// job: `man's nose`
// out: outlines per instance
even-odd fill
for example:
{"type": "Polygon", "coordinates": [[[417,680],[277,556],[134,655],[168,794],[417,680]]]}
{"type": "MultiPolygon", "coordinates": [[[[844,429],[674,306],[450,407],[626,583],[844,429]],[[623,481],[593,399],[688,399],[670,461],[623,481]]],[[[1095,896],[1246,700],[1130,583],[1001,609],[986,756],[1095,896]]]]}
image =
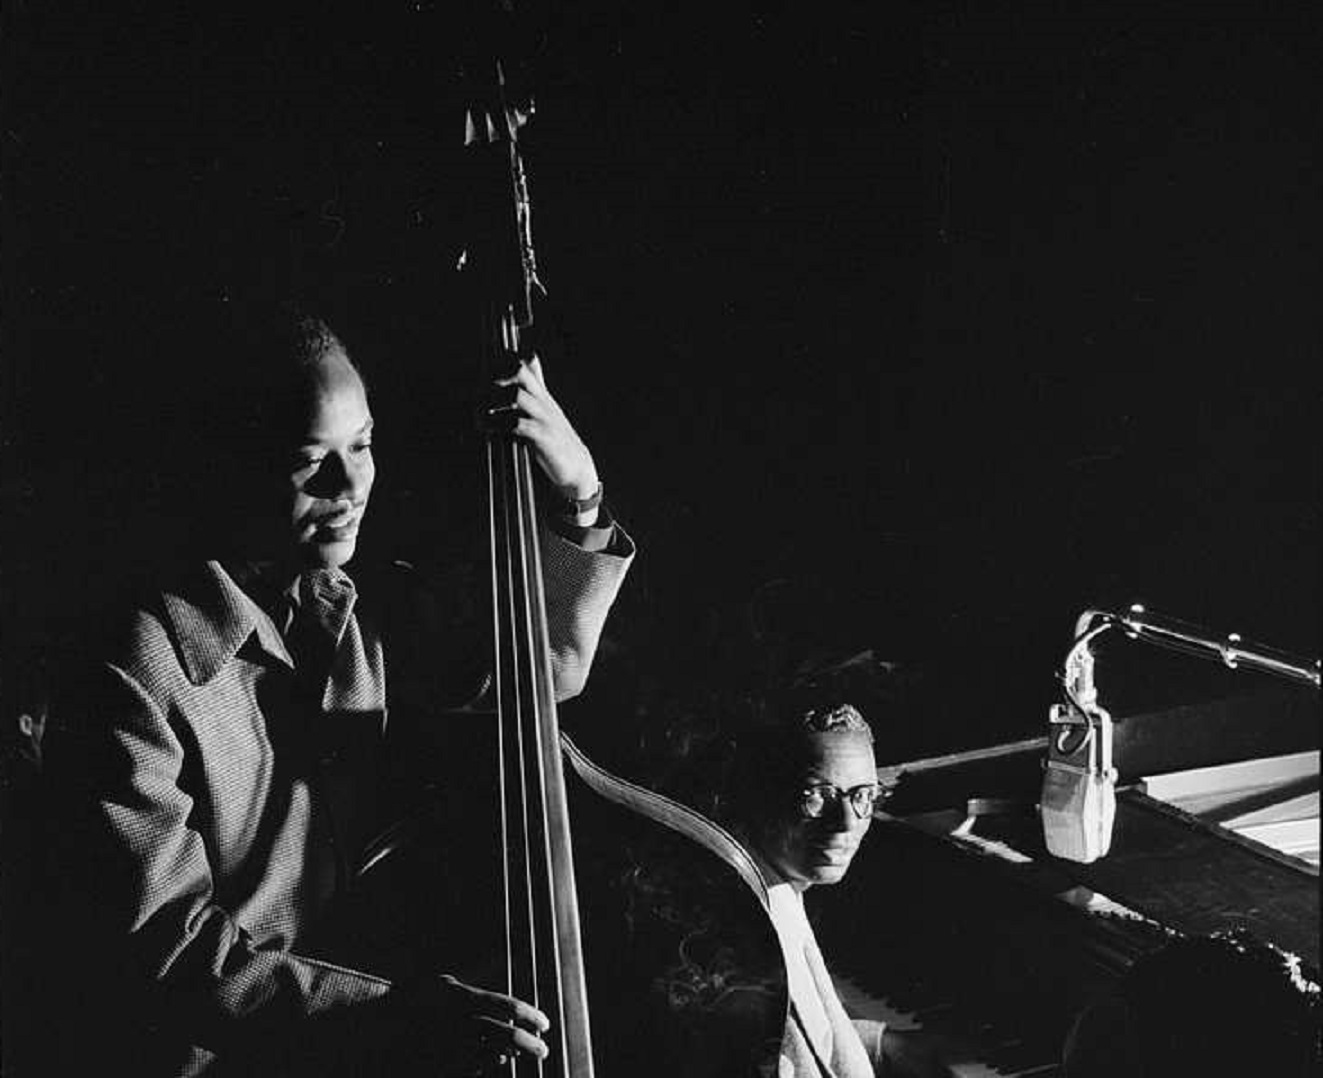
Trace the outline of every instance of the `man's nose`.
{"type": "Polygon", "coordinates": [[[372,480],[372,466],[369,460],[360,461],[343,454],[332,453],[317,474],[318,488],[314,493],[318,496],[330,500],[344,498],[358,503],[366,496],[372,480]]]}
{"type": "Polygon", "coordinates": [[[832,802],[823,816],[824,823],[831,832],[847,832],[852,831],[862,824],[847,797],[839,797],[832,802]]]}

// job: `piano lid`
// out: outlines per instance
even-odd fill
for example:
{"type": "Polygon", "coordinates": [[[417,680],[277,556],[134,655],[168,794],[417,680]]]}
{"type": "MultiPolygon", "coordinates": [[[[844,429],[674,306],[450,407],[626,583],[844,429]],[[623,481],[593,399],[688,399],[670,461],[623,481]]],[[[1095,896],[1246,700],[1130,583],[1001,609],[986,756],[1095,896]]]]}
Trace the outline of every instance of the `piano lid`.
{"type": "Polygon", "coordinates": [[[1141,784],[1148,795],[1206,822],[1300,859],[1319,869],[1320,752],[1316,750],[1209,767],[1195,768],[1144,777],[1141,784]]]}

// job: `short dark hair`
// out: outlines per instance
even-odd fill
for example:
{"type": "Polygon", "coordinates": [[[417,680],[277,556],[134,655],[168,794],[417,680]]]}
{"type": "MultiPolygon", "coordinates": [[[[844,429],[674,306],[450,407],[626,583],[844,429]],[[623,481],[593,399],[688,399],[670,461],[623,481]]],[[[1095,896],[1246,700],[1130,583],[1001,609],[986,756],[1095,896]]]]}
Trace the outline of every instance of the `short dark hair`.
{"type": "Polygon", "coordinates": [[[225,342],[227,352],[217,370],[226,399],[238,405],[244,425],[259,429],[284,418],[290,409],[302,403],[311,372],[333,355],[343,357],[362,379],[363,375],[343,341],[324,318],[298,301],[254,302],[234,310],[225,342]]]}
{"type": "Polygon", "coordinates": [[[831,706],[811,708],[799,715],[797,722],[803,732],[810,733],[860,732],[865,734],[870,744],[874,741],[871,726],[854,706],[848,703],[840,703],[831,706]]]}
{"type": "Polygon", "coordinates": [[[748,722],[734,737],[733,756],[721,812],[734,823],[746,826],[762,819],[791,793],[793,784],[800,779],[801,752],[815,735],[864,734],[871,746],[873,739],[871,726],[855,706],[843,701],[807,706],[796,700],[771,704],[757,717],[748,722]]]}

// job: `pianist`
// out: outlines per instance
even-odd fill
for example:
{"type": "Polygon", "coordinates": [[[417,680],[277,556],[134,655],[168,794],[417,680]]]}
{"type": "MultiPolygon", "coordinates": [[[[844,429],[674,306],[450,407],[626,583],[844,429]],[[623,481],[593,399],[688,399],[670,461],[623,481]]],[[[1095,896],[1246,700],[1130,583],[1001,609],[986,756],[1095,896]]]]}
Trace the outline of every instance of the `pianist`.
{"type": "Polygon", "coordinates": [[[791,1005],[778,1062],[778,1078],[901,1076],[938,1076],[950,1073],[916,1037],[889,1029],[882,1022],[850,1018],[836,993],[804,909],[803,894],[811,886],[837,884],[843,879],[870,826],[873,808],[880,795],[870,726],[852,705],[810,709],[741,737],[724,815],[758,862],[768,882],[769,911],[785,956],[791,1005]]]}

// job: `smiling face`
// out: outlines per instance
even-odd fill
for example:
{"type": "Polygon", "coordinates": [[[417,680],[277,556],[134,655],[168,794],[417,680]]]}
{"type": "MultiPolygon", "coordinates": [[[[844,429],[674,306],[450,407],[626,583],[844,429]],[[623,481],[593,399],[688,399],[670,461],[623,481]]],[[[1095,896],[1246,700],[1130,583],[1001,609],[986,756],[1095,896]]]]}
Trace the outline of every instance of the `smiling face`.
{"type": "Polygon", "coordinates": [[[794,742],[796,757],[784,773],[798,782],[783,783],[774,796],[774,808],[756,838],[762,856],[791,883],[801,889],[817,884],[837,884],[845,875],[871,823],[871,816],[861,820],[844,797],[826,803],[820,818],[805,818],[799,810],[800,793],[813,786],[831,785],[845,791],[877,782],[874,752],[868,732],[858,730],[839,730],[808,734],[794,742]]]}
{"type": "Polygon", "coordinates": [[[372,419],[363,382],[343,352],[333,350],[310,367],[301,410],[301,432],[287,471],[285,493],[287,538],[299,567],[340,567],[352,558],[376,473],[372,450],[372,419]]]}

